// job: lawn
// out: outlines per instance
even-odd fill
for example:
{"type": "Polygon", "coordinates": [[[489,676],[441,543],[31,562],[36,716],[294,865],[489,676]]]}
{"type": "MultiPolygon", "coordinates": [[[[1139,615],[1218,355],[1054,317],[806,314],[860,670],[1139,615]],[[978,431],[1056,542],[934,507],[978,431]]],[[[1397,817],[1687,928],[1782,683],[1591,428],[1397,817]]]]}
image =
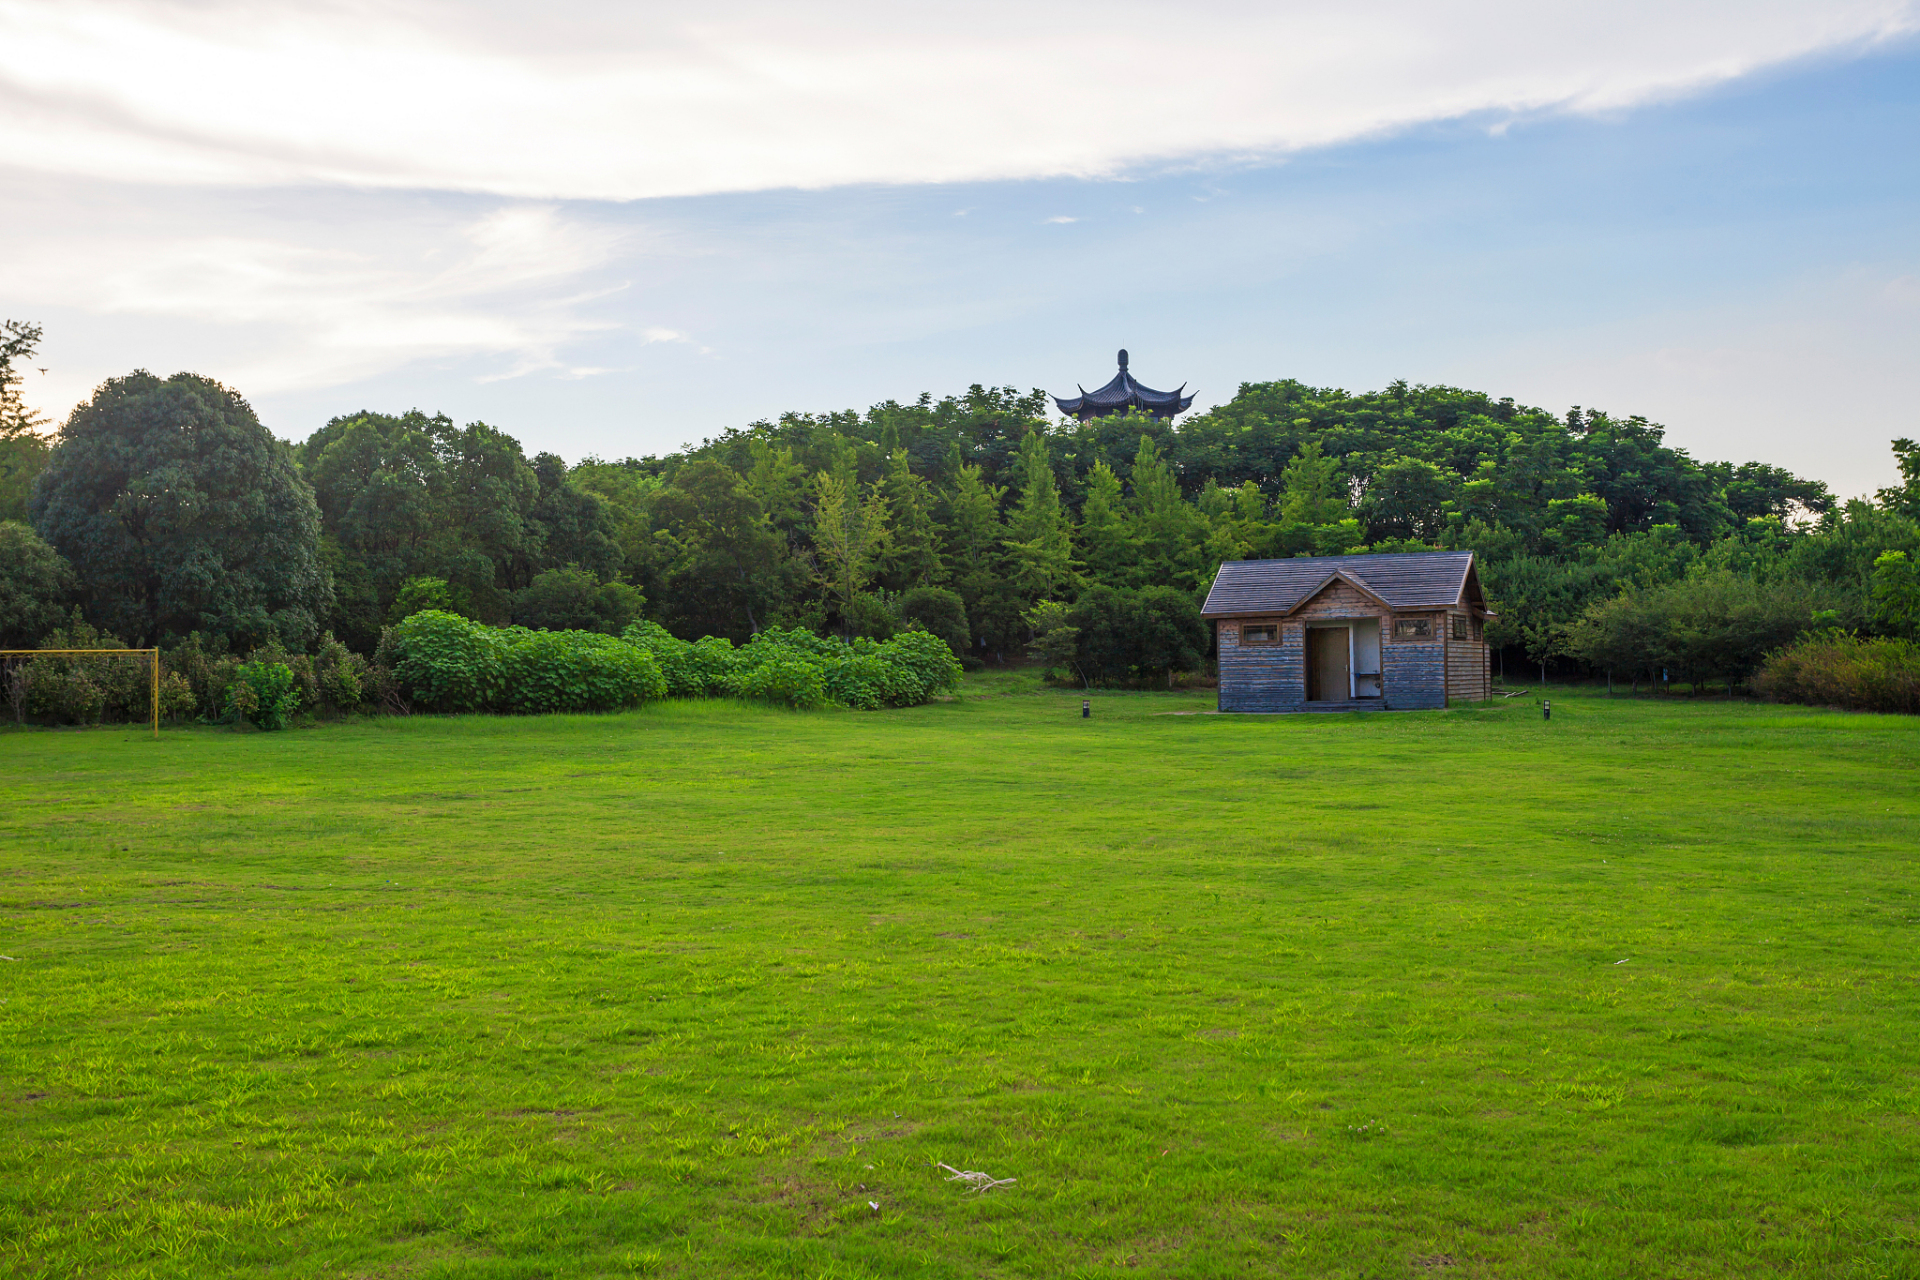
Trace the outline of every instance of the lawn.
{"type": "Polygon", "coordinates": [[[961,699],[900,712],[794,714],[719,702],[600,717],[402,719],[266,734],[118,729],[0,734],[0,1273],[17,1276],[1498,1276],[1503,1277],[1920,1276],[1920,724],[1911,719],[1555,691],[1551,722],[1529,698],[1442,713],[1273,717],[1208,716],[1210,693],[1078,696],[1016,676],[972,681],[961,699]],[[980,1195],[948,1181],[935,1162],[1018,1181],[980,1195]]]}

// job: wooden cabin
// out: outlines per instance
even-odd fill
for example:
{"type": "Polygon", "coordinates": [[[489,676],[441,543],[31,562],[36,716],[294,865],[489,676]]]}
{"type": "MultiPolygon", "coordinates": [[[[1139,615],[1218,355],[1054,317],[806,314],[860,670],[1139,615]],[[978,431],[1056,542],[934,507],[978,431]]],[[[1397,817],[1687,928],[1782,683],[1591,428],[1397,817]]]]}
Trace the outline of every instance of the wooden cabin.
{"type": "Polygon", "coordinates": [[[1470,552],[1431,552],[1226,562],[1221,565],[1202,612],[1216,629],[1220,711],[1254,712],[1436,709],[1454,701],[1490,698],[1491,670],[1484,626],[1490,617],[1470,552]]]}

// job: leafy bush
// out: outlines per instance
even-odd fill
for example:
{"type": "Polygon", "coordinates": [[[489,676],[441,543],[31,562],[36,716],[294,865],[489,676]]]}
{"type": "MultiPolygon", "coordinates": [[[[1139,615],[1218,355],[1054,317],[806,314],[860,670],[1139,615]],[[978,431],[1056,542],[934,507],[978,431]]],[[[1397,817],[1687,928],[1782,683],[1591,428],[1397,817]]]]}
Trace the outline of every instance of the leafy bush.
{"type": "Polygon", "coordinates": [[[427,610],[409,616],[394,627],[390,638],[393,676],[405,695],[428,709],[451,712],[484,711],[500,706],[506,698],[504,663],[507,646],[504,632],[441,610],[427,610]]]}
{"type": "Polygon", "coordinates": [[[738,694],[743,698],[808,710],[826,706],[829,700],[821,666],[796,654],[774,655],[741,673],[737,681],[738,694]]]}
{"type": "Polygon", "coordinates": [[[1190,595],[1173,587],[1151,587],[1133,592],[1097,585],[1084,591],[1066,615],[1065,626],[1077,630],[1074,664],[1088,682],[1110,682],[1168,676],[1173,672],[1197,668],[1204,660],[1209,643],[1208,629],[1190,595]]]}
{"type": "Polygon", "coordinates": [[[315,682],[315,704],[335,714],[348,714],[363,710],[367,705],[374,681],[368,662],[339,641],[329,632],[323,638],[313,662],[315,682]]]}
{"type": "Polygon", "coordinates": [[[1590,607],[1566,632],[1565,651],[1598,669],[1648,678],[1667,667],[1698,683],[1714,676],[1735,682],[1753,674],[1767,654],[1811,628],[1815,613],[1828,603],[1826,590],[1794,579],[1766,584],[1722,570],[1701,570],[1677,582],[1642,591],[1630,591],[1590,607]]]}
{"type": "Polygon", "coordinates": [[[440,611],[412,615],[387,635],[368,675],[374,679],[388,662],[398,683],[424,706],[442,710],[563,711],[611,709],[665,697],[733,696],[804,709],[835,705],[867,709],[916,704],[956,686],[960,664],[942,639],[915,628],[882,643],[863,638],[850,644],[797,628],[764,630],[738,650],[727,639],[711,636],[689,644],[652,622],[630,623],[618,639],[596,632],[490,628],[440,611]]]}
{"type": "Polygon", "coordinates": [[[193,716],[198,708],[198,701],[187,678],[178,671],[163,671],[160,689],[160,716],[169,721],[193,716]]]}
{"type": "Polygon", "coordinates": [[[871,653],[855,652],[850,648],[845,655],[821,672],[827,698],[834,703],[860,710],[876,710],[902,701],[908,682],[902,670],[871,653]]]}
{"type": "Polygon", "coordinates": [[[582,631],[520,631],[510,640],[503,662],[507,710],[530,713],[613,710],[667,697],[669,685],[652,653],[604,634],[582,631]]]}
{"type": "Polygon", "coordinates": [[[730,640],[724,637],[707,636],[694,643],[688,653],[688,661],[707,696],[717,696],[730,691],[740,667],[738,654],[730,640]]]}
{"type": "Polygon", "coordinates": [[[901,619],[888,599],[883,595],[875,593],[860,593],[843,609],[843,621],[848,631],[854,636],[883,641],[897,632],[901,624],[901,619]]]}
{"type": "Polygon", "coordinates": [[[186,681],[196,704],[183,714],[191,715],[199,711],[210,717],[217,716],[226,701],[226,691],[232,681],[232,673],[239,660],[224,652],[224,637],[212,640],[196,630],[174,648],[163,653],[163,669],[170,674],[177,674],[186,681]]]}
{"type": "MultiPolygon", "coordinates": [[[[87,725],[111,721],[140,721],[151,716],[151,673],[144,659],[78,655],[33,656],[26,664],[23,682],[23,701],[25,712],[59,724],[87,725]]],[[[48,633],[40,647],[48,649],[92,649],[125,650],[128,646],[116,636],[104,633],[84,622],[77,607],[68,626],[48,633]]]]}
{"type": "Polygon", "coordinates": [[[668,697],[697,697],[706,695],[706,686],[691,656],[693,646],[673,636],[655,621],[641,621],[628,625],[620,636],[623,642],[649,653],[654,659],[666,683],[668,697]]]}
{"type": "Polygon", "coordinates": [[[1898,638],[1862,638],[1834,630],[1811,634],[1795,644],[1769,655],[1753,681],[1755,689],[1768,700],[1883,712],[1920,713],[1920,643],[1898,638]]]}
{"type": "Polygon", "coordinates": [[[236,721],[244,720],[263,730],[286,729],[301,700],[292,668],[285,662],[250,661],[241,664],[235,669],[233,682],[228,691],[227,710],[236,721]]]}
{"type": "Polygon", "coordinates": [[[914,629],[902,632],[874,650],[878,655],[905,674],[910,681],[894,698],[894,705],[921,704],[938,694],[949,692],[958,686],[962,673],[961,665],[945,638],[927,631],[914,629]]]}

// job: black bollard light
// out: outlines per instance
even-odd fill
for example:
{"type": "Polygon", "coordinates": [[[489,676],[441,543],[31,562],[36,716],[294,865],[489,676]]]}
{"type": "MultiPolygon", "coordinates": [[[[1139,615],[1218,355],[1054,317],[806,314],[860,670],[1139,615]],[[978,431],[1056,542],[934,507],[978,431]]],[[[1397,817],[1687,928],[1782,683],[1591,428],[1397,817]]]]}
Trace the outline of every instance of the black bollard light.
{"type": "Polygon", "coordinates": [[[1090,700],[1083,698],[1082,711],[1083,718],[1090,718],[1090,700]]]}
{"type": "Polygon", "coordinates": [[[1551,705],[1550,701],[1543,701],[1543,720],[1550,720],[1551,716],[1551,705]]]}

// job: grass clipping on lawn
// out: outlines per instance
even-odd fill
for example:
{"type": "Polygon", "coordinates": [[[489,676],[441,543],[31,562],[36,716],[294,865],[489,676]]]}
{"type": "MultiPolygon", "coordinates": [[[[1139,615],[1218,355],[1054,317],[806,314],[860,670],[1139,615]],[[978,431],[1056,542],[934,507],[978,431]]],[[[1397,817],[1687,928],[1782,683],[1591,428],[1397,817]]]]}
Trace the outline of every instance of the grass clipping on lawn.
{"type": "Polygon", "coordinates": [[[714,701],[605,716],[409,718],[271,735],[113,730],[0,734],[0,953],[1,1273],[28,1276],[727,1276],[1392,1275],[1439,1268],[1500,1276],[1914,1276],[1920,1108],[1915,720],[1725,703],[1608,699],[1555,688],[1550,723],[1529,700],[1421,714],[1271,717],[1163,715],[1209,708],[1205,694],[1090,695],[993,675],[948,702],[898,712],[797,714],[714,701]]]}

